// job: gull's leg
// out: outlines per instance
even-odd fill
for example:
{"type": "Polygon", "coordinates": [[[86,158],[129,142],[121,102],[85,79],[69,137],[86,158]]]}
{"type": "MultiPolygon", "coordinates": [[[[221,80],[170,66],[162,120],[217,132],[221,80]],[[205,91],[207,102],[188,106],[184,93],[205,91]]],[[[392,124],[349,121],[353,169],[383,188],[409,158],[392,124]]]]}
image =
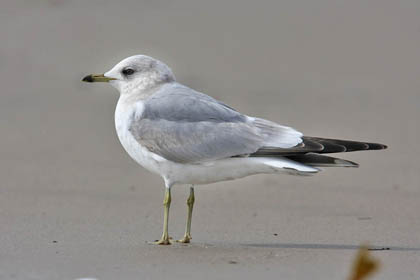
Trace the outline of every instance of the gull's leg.
{"type": "Polygon", "coordinates": [[[194,202],[195,202],[194,189],[193,185],[191,185],[190,190],[190,194],[187,200],[188,212],[186,227],[185,233],[183,239],[179,240],[177,240],[177,242],[184,243],[190,243],[191,238],[192,240],[191,233],[191,228],[192,214],[194,202]]]}
{"type": "Polygon", "coordinates": [[[163,232],[162,236],[160,240],[155,242],[155,244],[160,245],[169,245],[171,244],[170,239],[168,233],[168,228],[169,210],[171,202],[171,192],[170,187],[165,187],[165,194],[163,203],[164,207],[164,217],[163,232]]]}

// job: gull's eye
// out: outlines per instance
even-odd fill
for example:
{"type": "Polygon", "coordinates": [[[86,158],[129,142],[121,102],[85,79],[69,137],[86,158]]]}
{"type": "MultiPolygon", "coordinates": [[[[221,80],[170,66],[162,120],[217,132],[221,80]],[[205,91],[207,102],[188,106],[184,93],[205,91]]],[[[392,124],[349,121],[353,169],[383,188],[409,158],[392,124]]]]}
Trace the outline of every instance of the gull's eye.
{"type": "Polygon", "coordinates": [[[128,76],[134,74],[135,71],[134,70],[130,68],[125,68],[127,69],[123,69],[122,72],[123,75],[128,76]]]}

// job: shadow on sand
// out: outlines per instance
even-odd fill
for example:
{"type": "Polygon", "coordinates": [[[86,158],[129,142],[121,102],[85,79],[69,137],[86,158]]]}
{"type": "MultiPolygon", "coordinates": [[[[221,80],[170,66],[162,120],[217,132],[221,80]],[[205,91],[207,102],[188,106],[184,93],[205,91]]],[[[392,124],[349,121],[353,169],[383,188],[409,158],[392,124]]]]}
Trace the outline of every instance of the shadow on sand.
{"type": "MultiPolygon", "coordinates": [[[[274,243],[254,244],[240,244],[243,246],[249,247],[272,248],[296,249],[321,249],[344,250],[358,250],[360,247],[360,245],[333,244],[323,244],[305,243],[299,244],[301,243],[274,243]]],[[[375,251],[420,251],[420,248],[406,247],[379,246],[369,246],[368,250],[375,251]]]]}

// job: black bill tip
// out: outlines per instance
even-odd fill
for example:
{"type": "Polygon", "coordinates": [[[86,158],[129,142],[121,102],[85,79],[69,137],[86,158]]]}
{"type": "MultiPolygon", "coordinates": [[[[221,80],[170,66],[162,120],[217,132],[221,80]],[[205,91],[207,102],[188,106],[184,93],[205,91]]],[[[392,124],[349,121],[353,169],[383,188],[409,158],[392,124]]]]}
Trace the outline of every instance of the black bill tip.
{"type": "Polygon", "coordinates": [[[94,82],[93,76],[92,75],[89,75],[85,76],[82,80],[83,82],[87,82],[91,83],[94,82]]]}

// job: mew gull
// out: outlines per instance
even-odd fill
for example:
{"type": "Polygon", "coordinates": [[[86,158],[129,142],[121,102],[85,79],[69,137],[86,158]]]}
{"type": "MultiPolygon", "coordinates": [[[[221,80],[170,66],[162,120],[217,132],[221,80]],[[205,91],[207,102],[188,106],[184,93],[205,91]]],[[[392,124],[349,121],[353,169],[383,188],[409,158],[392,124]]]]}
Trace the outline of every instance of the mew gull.
{"type": "Polygon", "coordinates": [[[188,211],[185,235],[179,242],[189,243],[191,239],[191,223],[194,200],[194,185],[203,184],[236,179],[255,174],[283,173],[297,175],[310,175],[320,171],[319,167],[358,167],[356,163],[323,155],[329,153],[348,152],[362,150],[375,150],[386,149],[385,145],[380,144],[304,136],[298,130],[260,118],[248,116],[209,96],[176,82],[171,69],[164,63],[145,55],[135,55],[121,61],[105,74],[89,75],[82,79],[86,82],[108,82],[120,92],[119,98],[115,113],[115,125],[119,140],[126,151],[136,162],[148,170],[161,176],[165,183],[163,235],[156,244],[171,244],[168,229],[169,210],[171,202],[171,187],[176,184],[190,184],[190,194],[187,201],[188,211]]]}

